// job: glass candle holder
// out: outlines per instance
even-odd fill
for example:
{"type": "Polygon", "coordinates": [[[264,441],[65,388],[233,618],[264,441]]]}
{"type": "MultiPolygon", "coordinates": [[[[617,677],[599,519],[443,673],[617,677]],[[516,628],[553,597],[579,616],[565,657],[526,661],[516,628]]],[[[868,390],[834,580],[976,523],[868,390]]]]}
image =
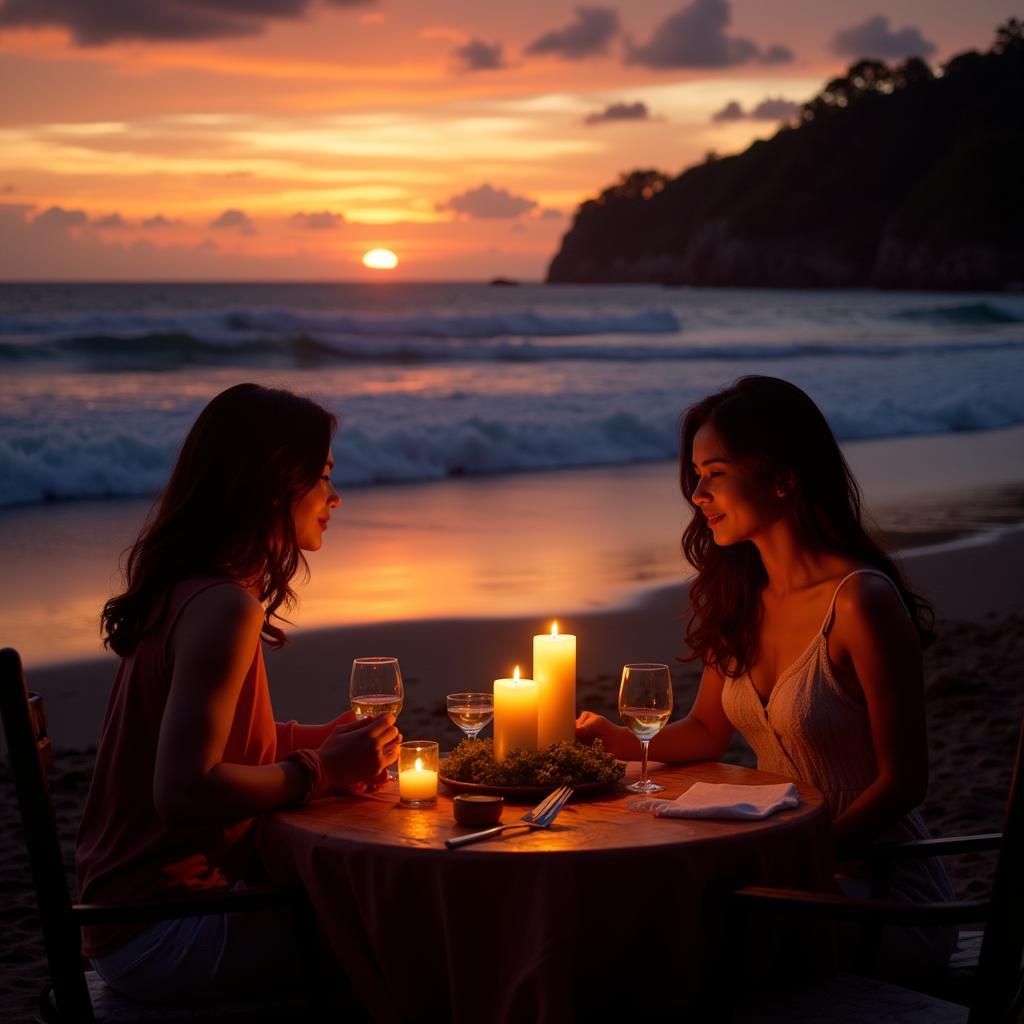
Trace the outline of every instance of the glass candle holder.
{"type": "Polygon", "coordinates": [[[439,746],[436,741],[413,740],[403,742],[400,747],[398,761],[398,775],[400,802],[402,806],[416,808],[436,805],[438,787],[438,772],[439,746]]]}

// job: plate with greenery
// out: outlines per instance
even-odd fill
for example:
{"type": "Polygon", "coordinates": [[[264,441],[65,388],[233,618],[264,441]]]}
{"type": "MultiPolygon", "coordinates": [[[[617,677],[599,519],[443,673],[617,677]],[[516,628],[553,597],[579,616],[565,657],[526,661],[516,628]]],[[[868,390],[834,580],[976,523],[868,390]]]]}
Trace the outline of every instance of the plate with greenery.
{"type": "Polygon", "coordinates": [[[452,790],[485,794],[528,797],[549,792],[562,785],[571,785],[576,792],[589,792],[609,787],[622,778],[625,772],[625,764],[606,752],[599,740],[591,746],[573,742],[556,743],[541,751],[532,752],[513,750],[500,762],[494,761],[492,740],[466,739],[458,744],[440,765],[440,781],[452,790]]]}

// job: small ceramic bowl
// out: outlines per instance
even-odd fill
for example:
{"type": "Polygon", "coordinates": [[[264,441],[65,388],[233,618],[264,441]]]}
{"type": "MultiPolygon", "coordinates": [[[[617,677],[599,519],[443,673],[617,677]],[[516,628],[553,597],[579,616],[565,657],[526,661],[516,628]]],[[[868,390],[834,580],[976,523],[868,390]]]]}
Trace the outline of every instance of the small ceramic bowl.
{"type": "Polygon", "coordinates": [[[459,794],[453,798],[454,817],[459,824],[473,826],[485,826],[494,825],[500,822],[504,801],[504,797],[491,795],[459,794]]]}

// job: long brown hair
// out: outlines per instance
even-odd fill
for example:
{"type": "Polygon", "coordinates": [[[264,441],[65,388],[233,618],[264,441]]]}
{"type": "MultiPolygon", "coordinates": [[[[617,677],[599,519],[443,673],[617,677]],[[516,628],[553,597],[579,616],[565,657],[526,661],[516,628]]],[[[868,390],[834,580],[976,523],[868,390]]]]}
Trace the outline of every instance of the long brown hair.
{"type": "Polygon", "coordinates": [[[760,376],[747,376],[689,408],[681,426],[680,465],[681,488],[694,513],[682,537],[683,554],[698,572],[690,587],[691,617],[685,634],[694,660],[698,658],[731,676],[739,676],[757,661],[761,615],[761,595],[768,578],[757,547],[750,541],[724,546],[716,544],[706,518],[692,499],[699,480],[693,465],[693,439],[703,424],[711,422],[734,460],[766,481],[785,478],[793,481],[792,499],[797,529],[805,544],[876,567],[893,581],[910,613],[923,646],[934,641],[932,607],[908,587],[896,565],[862,527],[860,490],[822,412],[802,390],[785,380],[760,376]]]}
{"type": "Polygon", "coordinates": [[[337,422],[335,416],[310,399],[285,391],[243,382],[216,395],[202,411],[185,439],[168,483],[124,564],[124,592],[105,603],[100,622],[105,645],[124,657],[133,652],[145,632],[155,625],[174,585],[185,578],[220,575],[256,589],[267,610],[262,637],[275,648],[286,642],[283,631],[270,621],[281,606],[290,607],[295,597],[289,583],[299,569],[309,570],[297,541],[291,514],[292,503],[310,490],[321,476],[337,422]]]}

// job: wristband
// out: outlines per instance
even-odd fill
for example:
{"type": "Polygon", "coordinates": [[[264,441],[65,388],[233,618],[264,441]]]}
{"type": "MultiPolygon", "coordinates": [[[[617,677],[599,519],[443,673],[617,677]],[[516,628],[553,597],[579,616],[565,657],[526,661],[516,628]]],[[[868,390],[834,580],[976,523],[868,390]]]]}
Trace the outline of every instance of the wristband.
{"type": "Polygon", "coordinates": [[[298,765],[302,770],[305,776],[307,784],[304,792],[298,802],[304,803],[318,796],[324,782],[324,776],[322,764],[316,751],[308,748],[296,750],[287,755],[284,760],[298,765]]]}

